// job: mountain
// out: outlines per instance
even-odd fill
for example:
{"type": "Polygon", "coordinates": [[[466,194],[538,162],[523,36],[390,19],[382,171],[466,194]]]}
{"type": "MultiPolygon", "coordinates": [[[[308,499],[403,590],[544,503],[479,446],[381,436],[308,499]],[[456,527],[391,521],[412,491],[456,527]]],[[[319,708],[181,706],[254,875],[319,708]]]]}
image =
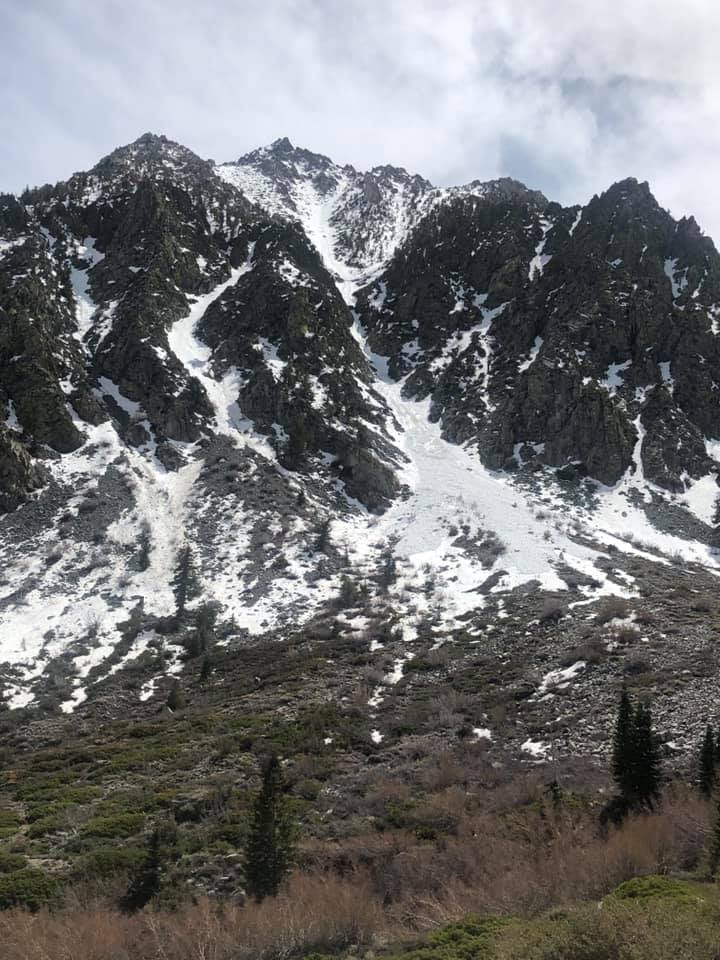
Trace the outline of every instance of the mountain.
{"type": "MultiPolygon", "coordinates": [[[[699,654],[713,662],[714,620],[700,614],[717,587],[716,508],[720,451],[720,256],[692,218],[676,221],[656,203],[647,184],[624,180],[581,207],[565,208],[509,178],[443,189],[393,166],[362,172],[281,140],[230,163],[216,164],[163,137],[147,134],[66,181],[0,199],[0,434],[1,676],[8,705],[89,715],[148,708],[212,646],[225,659],[227,684],[258,644],[303,650],[333,641],[334,685],[371,684],[363,706],[373,744],[390,738],[404,711],[440,683],[485,684],[473,722],[501,742],[527,758],[595,747],[586,705],[591,694],[598,725],[607,717],[617,680],[635,669],[664,676],[692,674],[666,708],[667,741],[689,735],[708,697],[710,670],[693,675],[699,654]]],[[[316,680],[304,674],[296,682],[309,696],[316,680]]]]}

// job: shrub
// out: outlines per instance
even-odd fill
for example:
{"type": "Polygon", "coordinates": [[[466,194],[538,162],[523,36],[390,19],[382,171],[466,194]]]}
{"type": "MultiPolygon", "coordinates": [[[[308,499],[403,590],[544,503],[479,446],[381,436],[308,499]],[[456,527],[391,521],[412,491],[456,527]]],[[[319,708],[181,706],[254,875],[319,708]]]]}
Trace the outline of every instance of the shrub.
{"type": "Polygon", "coordinates": [[[65,829],[66,825],[66,821],[65,817],[58,815],[53,815],[36,820],[30,824],[27,833],[31,839],[36,839],[51,834],[58,833],[65,829]]]}
{"type": "Polygon", "coordinates": [[[14,811],[0,809],[0,839],[4,839],[13,836],[19,829],[21,822],[19,817],[14,811]]]}
{"type": "Polygon", "coordinates": [[[540,623],[554,622],[558,621],[562,618],[566,611],[565,605],[559,599],[552,597],[546,597],[543,603],[539,617],[540,623]]]}
{"type": "Polygon", "coordinates": [[[15,854],[7,851],[0,851],[0,874],[4,874],[22,870],[28,865],[25,857],[19,854],[15,854]]]}
{"type": "Polygon", "coordinates": [[[124,813],[111,816],[93,818],[85,825],[84,834],[88,836],[107,838],[128,838],[141,831],[145,819],[143,814],[124,813]]]}
{"type": "Polygon", "coordinates": [[[583,661],[592,665],[596,665],[604,661],[608,656],[608,652],[604,641],[600,638],[590,638],[590,639],[578,645],[561,658],[561,667],[568,667],[579,661],[583,661]]]}
{"type": "Polygon", "coordinates": [[[423,943],[403,952],[400,956],[403,960],[483,960],[494,955],[493,947],[499,935],[511,922],[507,918],[497,917],[471,917],[460,922],[454,923],[429,935],[423,943]]]}
{"type": "Polygon", "coordinates": [[[6,909],[19,906],[35,910],[48,903],[57,896],[60,889],[60,883],[41,871],[33,868],[27,868],[0,875],[0,909],[6,909]]]}
{"type": "Polygon", "coordinates": [[[631,610],[631,605],[628,600],[620,597],[611,596],[604,599],[596,611],[596,618],[597,622],[604,624],[614,619],[623,619],[627,617],[631,610]]]}
{"type": "Polygon", "coordinates": [[[685,882],[661,875],[650,875],[641,877],[636,877],[624,882],[606,899],[619,900],[644,900],[658,897],[691,902],[698,902],[698,889],[685,882]]]}
{"type": "Polygon", "coordinates": [[[640,638],[640,634],[638,630],[632,626],[626,625],[618,628],[613,634],[613,639],[617,642],[623,644],[630,644],[635,642],[640,638]]]}
{"type": "Polygon", "coordinates": [[[84,879],[105,879],[121,873],[125,873],[137,866],[144,856],[144,852],[141,848],[133,847],[117,847],[103,846],[95,849],[83,855],[75,864],[73,872],[76,877],[84,879]]]}

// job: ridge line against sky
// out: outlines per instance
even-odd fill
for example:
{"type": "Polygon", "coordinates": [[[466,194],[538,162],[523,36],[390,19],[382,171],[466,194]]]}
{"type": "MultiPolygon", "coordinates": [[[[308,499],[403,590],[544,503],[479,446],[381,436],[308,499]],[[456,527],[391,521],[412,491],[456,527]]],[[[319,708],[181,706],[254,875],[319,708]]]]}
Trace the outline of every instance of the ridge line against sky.
{"type": "Polygon", "coordinates": [[[510,175],[564,204],[583,203],[615,181],[631,176],[648,181],[658,201],[675,215],[693,214],[706,232],[720,238],[720,192],[716,187],[720,142],[717,106],[720,101],[720,7],[706,0],[627,0],[611,10],[598,0],[444,0],[267,0],[262,4],[209,0],[202,6],[188,0],[61,0],[10,0],[0,7],[0,34],[5,38],[0,74],[0,189],[18,192],[26,185],[62,180],[148,130],[167,135],[206,157],[226,162],[287,134],[292,142],[363,170],[387,162],[420,174],[440,187],[510,175]]]}

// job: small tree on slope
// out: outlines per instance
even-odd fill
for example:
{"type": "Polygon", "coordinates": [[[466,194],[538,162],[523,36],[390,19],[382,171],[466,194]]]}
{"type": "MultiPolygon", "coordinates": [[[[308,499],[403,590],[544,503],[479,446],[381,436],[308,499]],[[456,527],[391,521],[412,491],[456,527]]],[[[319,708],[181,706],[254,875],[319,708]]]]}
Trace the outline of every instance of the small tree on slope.
{"type": "Polygon", "coordinates": [[[701,793],[708,798],[712,795],[715,783],[716,745],[712,727],[708,724],[699,754],[698,771],[698,783],[701,793]]]}
{"type": "Polygon", "coordinates": [[[652,725],[651,710],[641,704],[634,710],[627,690],[623,688],[620,698],[613,744],[613,774],[619,793],[620,802],[625,811],[653,805],[659,796],[662,778],[660,756],[652,725]]]}
{"type": "Polygon", "coordinates": [[[193,555],[190,547],[186,544],[178,553],[172,585],[176,603],[176,612],[178,617],[182,617],[185,612],[187,602],[198,594],[198,586],[193,555]]]}
{"type": "Polygon", "coordinates": [[[638,805],[652,807],[660,796],[662,775],[661,770],[661,761],[657,741],[653,730],[652,717],[650,707],[639,704],[635,713],[633,734],[635,742],[635,793],[638,805]]]}
{"type": "Polygon", "coordinates": [[[613,753],[612,762],[613,776],[621,797],[630,807],[634,802],[635,772],[635,742],[633,734],[634,718],[632,705],[627,689],[623,687],[619,702],[613,744],[613,753]]]}
{"type": "Polygon", "coordinates": [[[273,755],[265,766],[261,788],[255,800],[249,834],[245,850],[245,878],[247,892],[258,901],[277,895],[281,884],[289,870],[293,859],[295,831],[285,795],[282,771],[278,758],[273,755]]]}
{"type": "Polygon", "coordinates": [[[144,858],[131,875],[127,891],[120,902],[120,907],[124,912],[133,913],[143,909],[160,891],[162,879],[161,874],[162,867],[160,847],[160,834],[157,827],[149,837],[144,858]]]}

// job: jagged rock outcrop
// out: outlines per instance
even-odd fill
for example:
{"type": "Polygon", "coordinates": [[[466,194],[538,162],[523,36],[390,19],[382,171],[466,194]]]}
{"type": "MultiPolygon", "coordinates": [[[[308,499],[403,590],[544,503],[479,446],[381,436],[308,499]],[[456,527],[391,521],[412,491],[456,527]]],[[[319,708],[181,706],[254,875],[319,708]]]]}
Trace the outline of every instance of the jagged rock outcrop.
{"type": "Polygon", "coordinates": [[[720,259],[711,242],[701,234],[694,221],[675,222],[655,201],[646,185],[629,180],[615,185],[582,209],[565,210],[519,185],[463,197],[427,214],[379,277],[359,295],[361,315],[374,349],[388,357],[391,374],[407,377],[404,388],[409,396],[432,396],[432,410],[451,440],[476,443],[485,463],[494,468],[542,463],[555,467],[573,463],[603,483],[614,483],[630,467],[641,417],[643,437],[642,456],[646,477],[671,490],[684,490],[683,474],[696,478],[715,468],[705,452],[704,438],[718,433],[720,365],[716,320],[720,259]],[[533,452],[529,460],[517,455],[520,447],[533,452]]]}
{"type": "Polygon", "coordinates": [[[7,427],[0,425],[0,511],[12,511],[26,500],[33,490],[40,486],[40,472],[25,448],[7,427]]]}

